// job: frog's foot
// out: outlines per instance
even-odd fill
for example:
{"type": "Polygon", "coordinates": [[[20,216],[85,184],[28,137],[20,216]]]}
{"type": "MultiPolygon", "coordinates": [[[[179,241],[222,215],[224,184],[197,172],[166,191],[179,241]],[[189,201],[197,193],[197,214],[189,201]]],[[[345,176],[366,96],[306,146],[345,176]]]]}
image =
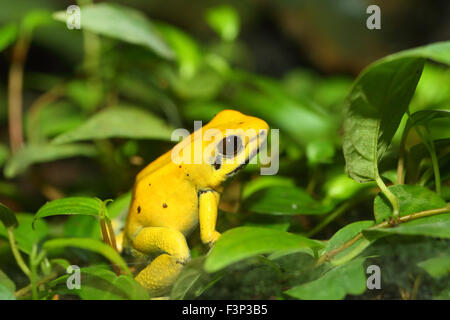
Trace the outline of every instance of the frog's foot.
{"type": "Polygon", "coordinates": [[[219,239],[221,235],[218,231],[214,231],[209,241],[207,241],[208,246],[211,248],[214,246],[215,242],[219,239]]]}
{"type": "Polygon", "coordinates": [[[184,235],[180,232],[176,230],[164,227],[148,227],[141,230],[133,240],[133,247],[137,250],[145,254],[151,254],[157,252],[166,252],[158,256],[136,276],[136,280],[143,286],[149,290],[150,295],[156,297],[167,294],[168,291],[181,271],[184,265],[190,258],[189,250],[184,235]]]}
{"type": "Polygon", "coordinates": [[[137,275],[135,279],[144,287],[148,290],[151,297],[159,297],[163,295],[167,294],[171,286],[175,281],[181,271],[183,267],[183,264],[177,262],[175,258],[170,256],[166,254],[162,254],[155,259],[145,268],[137,275]]]}

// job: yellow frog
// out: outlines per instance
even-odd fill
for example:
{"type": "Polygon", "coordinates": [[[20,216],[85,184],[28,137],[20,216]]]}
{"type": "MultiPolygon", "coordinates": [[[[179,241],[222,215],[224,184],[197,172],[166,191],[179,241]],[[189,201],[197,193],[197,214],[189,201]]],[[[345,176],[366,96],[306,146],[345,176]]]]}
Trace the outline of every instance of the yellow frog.
{"type": "Polygon", "coordinates": [[[146,167],[137,175],[123,236],[123,246],[130,249],[135,256],[157,256],[136,276],[136,280],[150,291],[153,296],[166,292],[190,258],[191,255],[185,238],[200,224],[200,236],[203,243],[211,245],[220,237],[220,233],[215,230],[219,200],[222,189],[221,184],[228,178],[234,175],[258,153],[260,148],[266,141],[269,127],[266,122],[258,118],[245,115],[235,110],[224,110],[216,115],[209,123],[185,138],[170,151],[161,156],[146,167]]]}

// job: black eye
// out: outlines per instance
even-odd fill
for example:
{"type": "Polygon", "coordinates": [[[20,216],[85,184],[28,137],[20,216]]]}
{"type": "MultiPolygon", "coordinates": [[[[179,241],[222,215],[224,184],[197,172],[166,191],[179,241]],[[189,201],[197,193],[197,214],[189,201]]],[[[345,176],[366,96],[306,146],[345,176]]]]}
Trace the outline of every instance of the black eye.
{"type": "Polygon", "coordinates": [[[218,152],[223,156],[227,158],[229,158],[233,157],[239,153],[243,147],[241,138],[240,137],[235,135],[231,135],[231,136],[224,138],[218,145],[218,152]]]}

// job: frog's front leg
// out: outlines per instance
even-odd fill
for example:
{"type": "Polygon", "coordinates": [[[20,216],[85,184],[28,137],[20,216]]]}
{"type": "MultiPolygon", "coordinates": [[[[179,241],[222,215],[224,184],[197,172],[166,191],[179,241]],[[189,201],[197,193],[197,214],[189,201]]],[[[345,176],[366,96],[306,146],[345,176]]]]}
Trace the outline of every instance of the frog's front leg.
{"type": "Polygon", "coordinates": [[[148,289],[152,296],[165,294],[176,279],[182,269],[184,264],[189,260],[190,256],[189,249],[183,234],[177,230],[165,227],[146,227],[141,230],[132,241],[133,248],[144,254],[148,255],[154,253],[164,252],[157,257],[136,276],[136,280],[143,286],[148,289]]]}
{"type": "Polygon", "coordinates": [[[220,237],[220,233],[215,230],[216,226],[218,207],[220,197],[220,193],[210,189],[199,191],[199,213],[200,235],[201,239],[203,243],[211,245],[220,237]]]}

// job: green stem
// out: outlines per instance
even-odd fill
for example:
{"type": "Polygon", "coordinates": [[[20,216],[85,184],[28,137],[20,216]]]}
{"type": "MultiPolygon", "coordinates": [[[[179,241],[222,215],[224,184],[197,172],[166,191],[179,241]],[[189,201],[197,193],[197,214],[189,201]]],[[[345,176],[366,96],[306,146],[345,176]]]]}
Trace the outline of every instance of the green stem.
{"type": "Polygon", "coordinates": [[[420,131],[418,126],[415,126],[415,129],[418,134],[419,135],[428,151],[429,151],[432,163],[433,171],[435,179],[435,184],[436,192],[439,196],[441,194],[441,190],[440,175],[439,165],[435,148],[434,143],[431,139],[428,139],[428,132],[426,126],[425,128],[425,132],[424,134],[421,130],[420,131]]]}
{"type": "Polygon", "coordinates": [[[433,169],[435,180],[435,184],[436,192],[440,197],[441,193],[441,189],[440,174],[439,165],[435,148],[433,141],[430,141],[430,152],[433,169]]]}
{"type": "Polygon", "coordinates": [[[14,235],[13,230],[12,228],[7,228],[8,237],[11,249],[14,257],[18,265],[25,275],[30,276],[30,270],[24,261],[17,247],[14,235]]]}
{"type": "Polygon", "coordinates": [[[351,207],[354,205],[355,201],[347,201],[336,209],[330,214],[319,224],[314,228],[307,233],[307,237],[311,237],[318,233],[319,232],[335,219],[345,212],[351,207]]]}
{"type": "Polygon", "coordinates": [[[394,219],[397,220],[399,217],[400,211],[400,207],[398,199],[387,187],[379,175],[378,171],[376,174],[375,180],[377,184],[383,193],[391,204],[393,212],[394,219]]]}
{"type": "MultiPolygon", "coordinates": [[[[450,204],[447,204],[447,206],[441,208],[422,211],[407,215],[403,216],[398,219],[398,223],[402,223],[413,220],[429,216],[450,212],[450,204]]],[[[363,238],[363,233],[361,232],[349,240],[339,247],[321,256],[317,262],[316,267],[322,264],[354,244],[359,240],[363,238]]],[[[388,228],[394,226],[391,221],[385,221],[368,228],[370,230],[382,228],[388,228]]]]}

